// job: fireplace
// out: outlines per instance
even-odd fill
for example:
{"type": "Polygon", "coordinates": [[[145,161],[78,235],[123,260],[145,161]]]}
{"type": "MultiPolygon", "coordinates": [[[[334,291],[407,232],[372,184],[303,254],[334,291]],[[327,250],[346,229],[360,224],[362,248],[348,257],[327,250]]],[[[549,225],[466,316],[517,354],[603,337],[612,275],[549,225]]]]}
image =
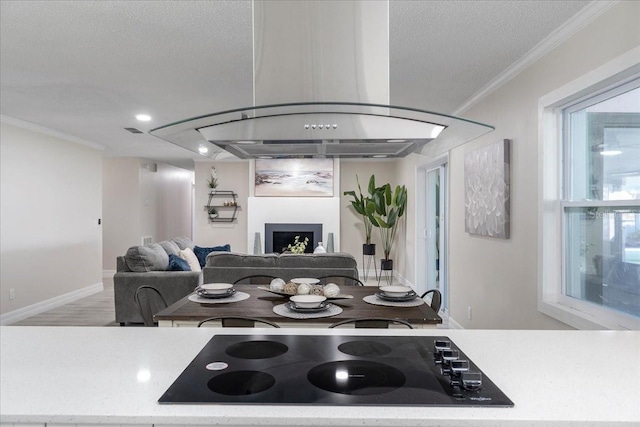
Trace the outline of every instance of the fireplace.
{"type": "Polygon", "coordinates": [[[283,252],[289,244],[293,244],[296,236],[300,236],[299,240],[303,241],[306,236],[309,240],[304,253],[312,253],[317,244],[322,241],[323,226],[319,223],[315,224],[291,223],[265,223],[265,253],[283,252]]]}

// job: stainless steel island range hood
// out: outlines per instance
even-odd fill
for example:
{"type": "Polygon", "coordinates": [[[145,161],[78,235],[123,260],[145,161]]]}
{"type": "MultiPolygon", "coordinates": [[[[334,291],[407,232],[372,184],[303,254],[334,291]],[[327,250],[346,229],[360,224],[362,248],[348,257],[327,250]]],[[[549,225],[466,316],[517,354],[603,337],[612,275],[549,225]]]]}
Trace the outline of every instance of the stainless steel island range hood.
{"type": "Polygon", "coordinates": [[[254,106],[223,111],[173,123],[151,130],[150,134],[211,158],[217,158],[223,149],[241,159],[303,157],[336,157],[345,158],[384,157],[395,158],[422,151],[425,145],[437,138],[450,140],[449,146],[458,145],[493,130],[490,126],[451,116],[410,108],[389,105],[389,24],[388,1],[259,1],[253,3],[254,63],[254,106]]]}

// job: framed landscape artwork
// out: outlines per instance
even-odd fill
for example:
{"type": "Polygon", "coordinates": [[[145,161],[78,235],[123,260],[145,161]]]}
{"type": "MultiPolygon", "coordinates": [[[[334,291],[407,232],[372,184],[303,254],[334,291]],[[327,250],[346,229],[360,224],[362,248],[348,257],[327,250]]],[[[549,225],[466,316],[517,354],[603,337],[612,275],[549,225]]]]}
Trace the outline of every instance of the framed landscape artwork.
{"type": "Polygon", "coordinates": [[[465,231],[471,234],[506,239],[510,238],[510,140],[503,140],[465,154],[464,169],[465,209],[465,231]]]}
{"type": "Polygon", "coordinates": [[[268,197],[333,197],[333,179],[334,175],[333,164],[333,159],[323,159],[305,158],[303,159],[256,159],[255,164],[255,186],[254,195],[268,197]]]}

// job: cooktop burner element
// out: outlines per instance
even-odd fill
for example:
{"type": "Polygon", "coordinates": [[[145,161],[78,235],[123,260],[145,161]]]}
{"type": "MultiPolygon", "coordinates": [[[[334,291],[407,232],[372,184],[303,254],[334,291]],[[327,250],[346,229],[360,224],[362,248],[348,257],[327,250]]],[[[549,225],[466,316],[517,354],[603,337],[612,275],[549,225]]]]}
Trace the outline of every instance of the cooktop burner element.
{"type": "Polygon", "coordinates": [[[392,352],[392,348],[385,344],[373,341],[349,341],[338,346],[338,350],[346,354],[363,357],[369,357],[384,356],[392,352]]]}
{"type": "Polygon", "coordinates": [[[261,359],[277,357],[287,352],[288,348],[286,345],[278,342],[270,341],[248,341],[246,342],[241,342],[227,347],[225,352],[230,356],[241,359],[261,359]]]}
{"type": "Polygon", "coordinates": [[[232,371],[213,377],[208,383],[209,389],[219,394],[236,396],[252,394],[262,392],[272,387],[275,383],[275,378],[267,373],[256,371],[232,371]]]}
{"type": "Polygon", "coordinates": [[[448,337],[386,336],[359,337],[355,336],[279,335],[219,335],[212,338],[163,395],[159,399],[160,403],[191,403],[301,405],[311,404],[332,405],[432,406],[513,406],[512,402],[448,337]]]}
{"type": "Polygon", "coordinates": [[[326,363],[312,368],[307,375],[309,382],[315,386],[331,392],[354,395],[370,395],[390,392],[404,385],[405,377],[399,370],[385,364],[364,360],[346,360],[326,363]]]}

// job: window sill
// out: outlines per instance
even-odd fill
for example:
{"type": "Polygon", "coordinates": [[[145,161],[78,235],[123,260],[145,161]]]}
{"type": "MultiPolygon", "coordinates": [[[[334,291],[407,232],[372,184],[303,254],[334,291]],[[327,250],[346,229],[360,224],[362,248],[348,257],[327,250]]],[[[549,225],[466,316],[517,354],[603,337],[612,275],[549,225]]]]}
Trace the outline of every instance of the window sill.
{"type": "Polygon", "coordinates": [[[610,310],[595,306],[589,307],[588,311],[580,308],[578,304],[565,304],[560,302],[540,301],[537,308],[540,312],[580,330],[600,330],[604,329],[619,330],[640,330],[640,319],[610,310]]]}

